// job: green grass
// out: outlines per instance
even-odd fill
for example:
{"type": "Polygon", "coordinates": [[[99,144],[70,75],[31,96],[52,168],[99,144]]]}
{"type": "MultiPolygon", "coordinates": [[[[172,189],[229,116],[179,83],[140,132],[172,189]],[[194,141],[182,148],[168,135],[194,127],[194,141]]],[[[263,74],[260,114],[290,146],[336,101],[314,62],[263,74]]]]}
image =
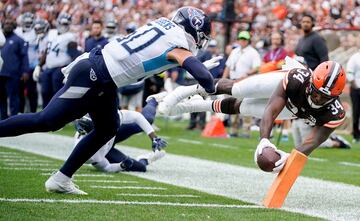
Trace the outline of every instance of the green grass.
{"type": "MultiPolygon", "coordinates": [[[[167,140],[169,144],[166,150],[169,153],[200,158],[204,159],[249,167],[258,168],[253,161],[253,154],[257,144],[259,136],[257,132],[253,132],[250,139],[240,138],[202,138],[200,130],[190,131],[186,130],[187,121],[168,121],[161,118],[156,118],[156,125],[161,129],[158,133],[159,136],[164,136],[169,137],[167,140]],[[192,141],[200,141],[204,144],[192,144],[179,141],[178,139],[184,139],[192,141]],[[215,143],[229,146],[235,149],[227,149],[211,146],[215,143]]],[[[347,162],[360,164],[360,144],[353,144],[351,149],[339,149],[319,148],[312,153],[309,157],[325,159],[327,162],[322,162],[310,160],[309,159],[302,173],[302,176],[310,177],[320,179],[345,183],[360,186],[360,167],[352,166],[346,166],[338,164],[340,162],[347,162]]],[[[122,144],[146,149],[150,149],[151,144],[148,138],[145,134],[141,134],[133,136],[129,139],[121,143],[122,144]]],[[[290,152],[293,148],[293,143],[291,135],[289,141],[280,143],[279,148],[285,151],[290,152]]],[[[73,136],[74,132],[73,126],[70,124],[63,129],[57,132],[64,135],[73,136]]],[[[350,135],[344,135],[347,140],[351,140],[350,135]]],[[[272,142],[276,143],[277,134],[272,142]]]]}
{"type": "MultiPolygon", "coordinates": [[[[14,199],[18,198],[39,199],[61,199],[82,200],[86,199],[105,200],[138,201],[144,202],[148,201],[182,203],[197,203],[235,205],[250,205],[241,201],[204,193],[197,191],[156,182],[140,178],[124,173],[111,174],[114,177],[94,177],[90,178],[80,177],[75,177],[76,182],[81,185],[82,189],[91,193],[91,195],[85,196],[79,196],[47,193],[44,189],[44,183],[48,176],[40,173],[51,173],[51,169],[48,171],[41,171],[36,169],[53,168],[58,168],[62,163],[62,161],[57,160],[32,154],[0,147],[0,152],[8,152],[15,153],[23,159],[30,158],[34,160],[46,160],[47,166],[15,166],[25,168],[34,168],[34,170],[12,170],[4,168],[11,167],[10,162],[0,158],[0,198],[5,198],[14,199]],[[126,186],[131,185],[136,186],[159,187],[166,188],[166,190],[139,190],[123,189],[119,190],[109,189],[97,189],[91,188],[91,185],[103,185],[98,183],[82,182],[81,180],[110,180],[131,181],[138,182],[134,184],[116,183],[110,185],[117,186],[126,186]],[[118,193],[136,193],[175,194],[189,194],[199,196],[198,198],[154,198],[119,196],[115,195],[118,193]]],[[[151,205],[120,205],[81,203],[81,204],[59,203],[51,203],[41,202],[37,203],[25,202],[0,202],[0,220],[320,220],[300,214],[287,212],[280,210],[249,208],[218,208],[196,207],[165,206],[151,205]]],[[[81,168],[77,173],[103,174],[96,171],[91,167],[86,166],[81,168]]],[[[11,163],[20,163],[16,159],[11,163]]],[[[67,128],[60,133],[66,132],[67,128]]]]}

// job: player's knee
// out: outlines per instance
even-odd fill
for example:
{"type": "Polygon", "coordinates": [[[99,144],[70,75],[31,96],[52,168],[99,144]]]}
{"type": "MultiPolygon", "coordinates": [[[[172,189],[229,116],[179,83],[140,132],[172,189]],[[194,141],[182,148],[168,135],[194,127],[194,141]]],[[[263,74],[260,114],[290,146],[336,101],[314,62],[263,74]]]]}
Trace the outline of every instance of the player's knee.
{"type": "Polygon", "coordinates": [[[239,108],[241,103],[242,102],[237,99],[233,97],[228,97],[230,98],[226,98],[221,101],[221,111],[222,113],[231,114],[239,114],[239,108]]]}

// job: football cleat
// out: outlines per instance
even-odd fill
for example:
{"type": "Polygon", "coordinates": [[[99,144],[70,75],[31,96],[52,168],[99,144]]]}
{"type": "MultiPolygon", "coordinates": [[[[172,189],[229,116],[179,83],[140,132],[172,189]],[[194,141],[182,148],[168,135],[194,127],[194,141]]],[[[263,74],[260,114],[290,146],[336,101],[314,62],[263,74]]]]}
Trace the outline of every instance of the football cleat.
{"type": "Polygon", "coordinates": [[[60,180],[58,173],[54,173],[54,174],[50,176],[50,177],[45,183],[45,187],[47,192],[51,192],[68,194],[83,195],[87,195],[87,193],[81,190],[80,190],[78,186],[74,184],[70,178],[67,179],[69,180],[61,179],[60,180]]]}
{"type": "Polygon", "coordinates": [[[333,134],[333,135],[330,136],[330,139],[339,143],[339,148],[345,149],[349,149],[351,148],[351,144],[344,138],[342,136],[333,134]]]}

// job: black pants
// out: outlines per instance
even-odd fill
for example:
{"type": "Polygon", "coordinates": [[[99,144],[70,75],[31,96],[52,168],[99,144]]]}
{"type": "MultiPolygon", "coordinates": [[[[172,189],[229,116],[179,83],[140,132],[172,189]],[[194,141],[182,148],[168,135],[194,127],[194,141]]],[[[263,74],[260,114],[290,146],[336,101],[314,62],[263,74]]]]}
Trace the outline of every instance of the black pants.
{"type": "Polygon", "coordinates": [[[356,89],[352,88],[350,90],[350,95],[352,103],[352,109],[353,127],[353,138],[357,140],[360,140],[359,120],[360,114],[360,89],[356,89]]]}

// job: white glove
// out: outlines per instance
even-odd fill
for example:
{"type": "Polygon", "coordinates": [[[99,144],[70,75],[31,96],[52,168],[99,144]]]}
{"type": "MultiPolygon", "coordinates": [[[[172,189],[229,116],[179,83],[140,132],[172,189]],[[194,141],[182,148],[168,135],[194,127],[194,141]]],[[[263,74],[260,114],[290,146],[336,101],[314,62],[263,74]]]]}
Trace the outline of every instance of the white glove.
{"type": "Polygon", "coordinates": [[[283,168],[286,162],[289,155],[289,154],[281,150],[278,150],[277,148],[276,152],[280,155],[280,160],[279,160],[275,163],[275,167],[272,172],[275,173],[279,173],[283,168]]]}
{"type": "Polygon", "coordinates": [[[204,62],[203,63],[204,66],[209,70],[210,70],[216,67],[220,64],[220,60],[224,57],[220,56],[216,56],[216,57],[210,59],[204,62]]]}
{"type": "Polygon", "coordinates": [[[262,138],[257,146],[257,148],[254,154],[254,161],[257,165],[257,159],[258,155],[260,155],[262,153],[263,149],[267,147],[271,147],[275,149],[276,150],[277,150],[276,146],[270,142],[267,138],[262,138]]]}
{"type": "Polygon", "coordinates": [[[39,79],[41,72],[41,67],[38,65],[37,65],[34,70],[33,73],[33,75],[32,76],[34,81],[37,82],[39,79]]]}

